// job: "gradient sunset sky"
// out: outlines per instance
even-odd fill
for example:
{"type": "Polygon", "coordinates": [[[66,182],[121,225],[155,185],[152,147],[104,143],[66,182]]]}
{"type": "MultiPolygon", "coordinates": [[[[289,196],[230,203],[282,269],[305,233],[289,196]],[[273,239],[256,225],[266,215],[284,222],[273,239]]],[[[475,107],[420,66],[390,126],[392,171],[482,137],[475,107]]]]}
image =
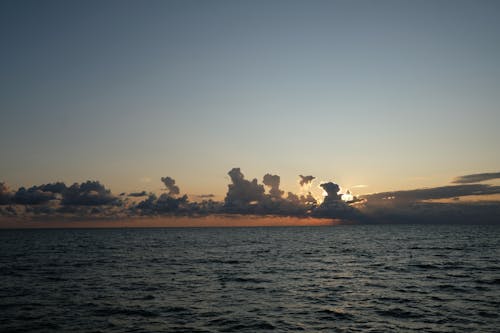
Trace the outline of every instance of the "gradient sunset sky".
{"type": "Polygon", "coordinates": [[[141,190],[156,191],[163,187],[159,179],[167,175],[175,178],[183,193],[225,195],[229,178],[226,171],[239,166],[246,177],[260,179],[267,172],[280,175],[283,190],[296,191],[298,174],[311,174],[324,181],[332,180],[358,194],[447,184],[457,175],[497,171],[500,165],[500,1],[400,1],[1,1],[0,8],[0,180],[14,187],[60,181],[71,183],[96,178],[116,192],[141,190]]]}

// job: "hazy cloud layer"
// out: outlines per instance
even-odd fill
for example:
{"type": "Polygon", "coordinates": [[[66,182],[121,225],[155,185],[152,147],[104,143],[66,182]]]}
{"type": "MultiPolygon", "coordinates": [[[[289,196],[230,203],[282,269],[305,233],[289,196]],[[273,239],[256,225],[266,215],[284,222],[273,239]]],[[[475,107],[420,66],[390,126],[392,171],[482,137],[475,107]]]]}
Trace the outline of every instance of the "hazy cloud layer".
{"type": "Polygon", "coordinates": [[[467,184],[481,182],[489,180],[498,179],[500,179],[500,172],[495,172],[497,173],[483,173],[473,174],[461,176],[458,177],[453,180],[453,183],[460,184],[467,184]]]}

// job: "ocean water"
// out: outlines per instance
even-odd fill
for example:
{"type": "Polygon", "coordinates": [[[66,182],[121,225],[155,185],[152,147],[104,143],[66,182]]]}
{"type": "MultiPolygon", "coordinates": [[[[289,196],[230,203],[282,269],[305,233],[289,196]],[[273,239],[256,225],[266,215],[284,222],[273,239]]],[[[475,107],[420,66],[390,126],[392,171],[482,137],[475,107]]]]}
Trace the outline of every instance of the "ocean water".
{"type": "Polygon", "coordinates": [[[500,332],[500,226],[362,225],[329,227],[238,228],[27,230],[0,230],[0,332],[392,332],[500,332]]]}

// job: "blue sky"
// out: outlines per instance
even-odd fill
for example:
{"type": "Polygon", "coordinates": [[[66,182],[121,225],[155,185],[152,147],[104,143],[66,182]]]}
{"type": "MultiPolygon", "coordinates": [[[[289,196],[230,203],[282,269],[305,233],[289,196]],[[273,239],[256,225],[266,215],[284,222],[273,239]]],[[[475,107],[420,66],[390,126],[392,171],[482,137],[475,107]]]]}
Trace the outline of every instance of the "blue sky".
{"type": "Polygon", "coordinates": [[[3,1],[0,5],[0,179],[13,187],[62,180],[69,183],[97,178],[115,191],[154,190],[161,188],[160,176],[173,176],[183,192],[225,194],[229,169],[240,166],[247,177],[260,179],[267,172],[281,175],[284,190],[297,190],[297,174],[313,174],[320,180],[332,180],[345,187],[363,184],[358,193],[441,185],[458,175],[499,170],[500,130],[500,4],[496,1],[71,1],[3,1]]]}

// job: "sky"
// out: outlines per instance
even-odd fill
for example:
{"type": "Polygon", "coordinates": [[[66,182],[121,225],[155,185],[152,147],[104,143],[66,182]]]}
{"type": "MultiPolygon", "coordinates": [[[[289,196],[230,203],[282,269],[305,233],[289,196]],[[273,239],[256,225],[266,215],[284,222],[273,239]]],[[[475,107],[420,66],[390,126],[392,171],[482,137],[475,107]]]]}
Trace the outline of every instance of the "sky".
{"type": "Polygon", "coordinates": [[[258,178],[260,183],[265,173],[279,174],[284,191],[298,191],[298,174],[315,175],[318,181],[333,181],[360,194],[447,185],[457,176],[498,171],[500,164],[500,2],[494,1],[4,1],[0,2],[0,180],[13,187],[61,181],[68,183],[98,180],[117,193],[123,191],[160,191],[160,177],[173,176],[183,193],[225,195],[229,181],[228,171],[239,166],[247,179],[258,178]]]}

